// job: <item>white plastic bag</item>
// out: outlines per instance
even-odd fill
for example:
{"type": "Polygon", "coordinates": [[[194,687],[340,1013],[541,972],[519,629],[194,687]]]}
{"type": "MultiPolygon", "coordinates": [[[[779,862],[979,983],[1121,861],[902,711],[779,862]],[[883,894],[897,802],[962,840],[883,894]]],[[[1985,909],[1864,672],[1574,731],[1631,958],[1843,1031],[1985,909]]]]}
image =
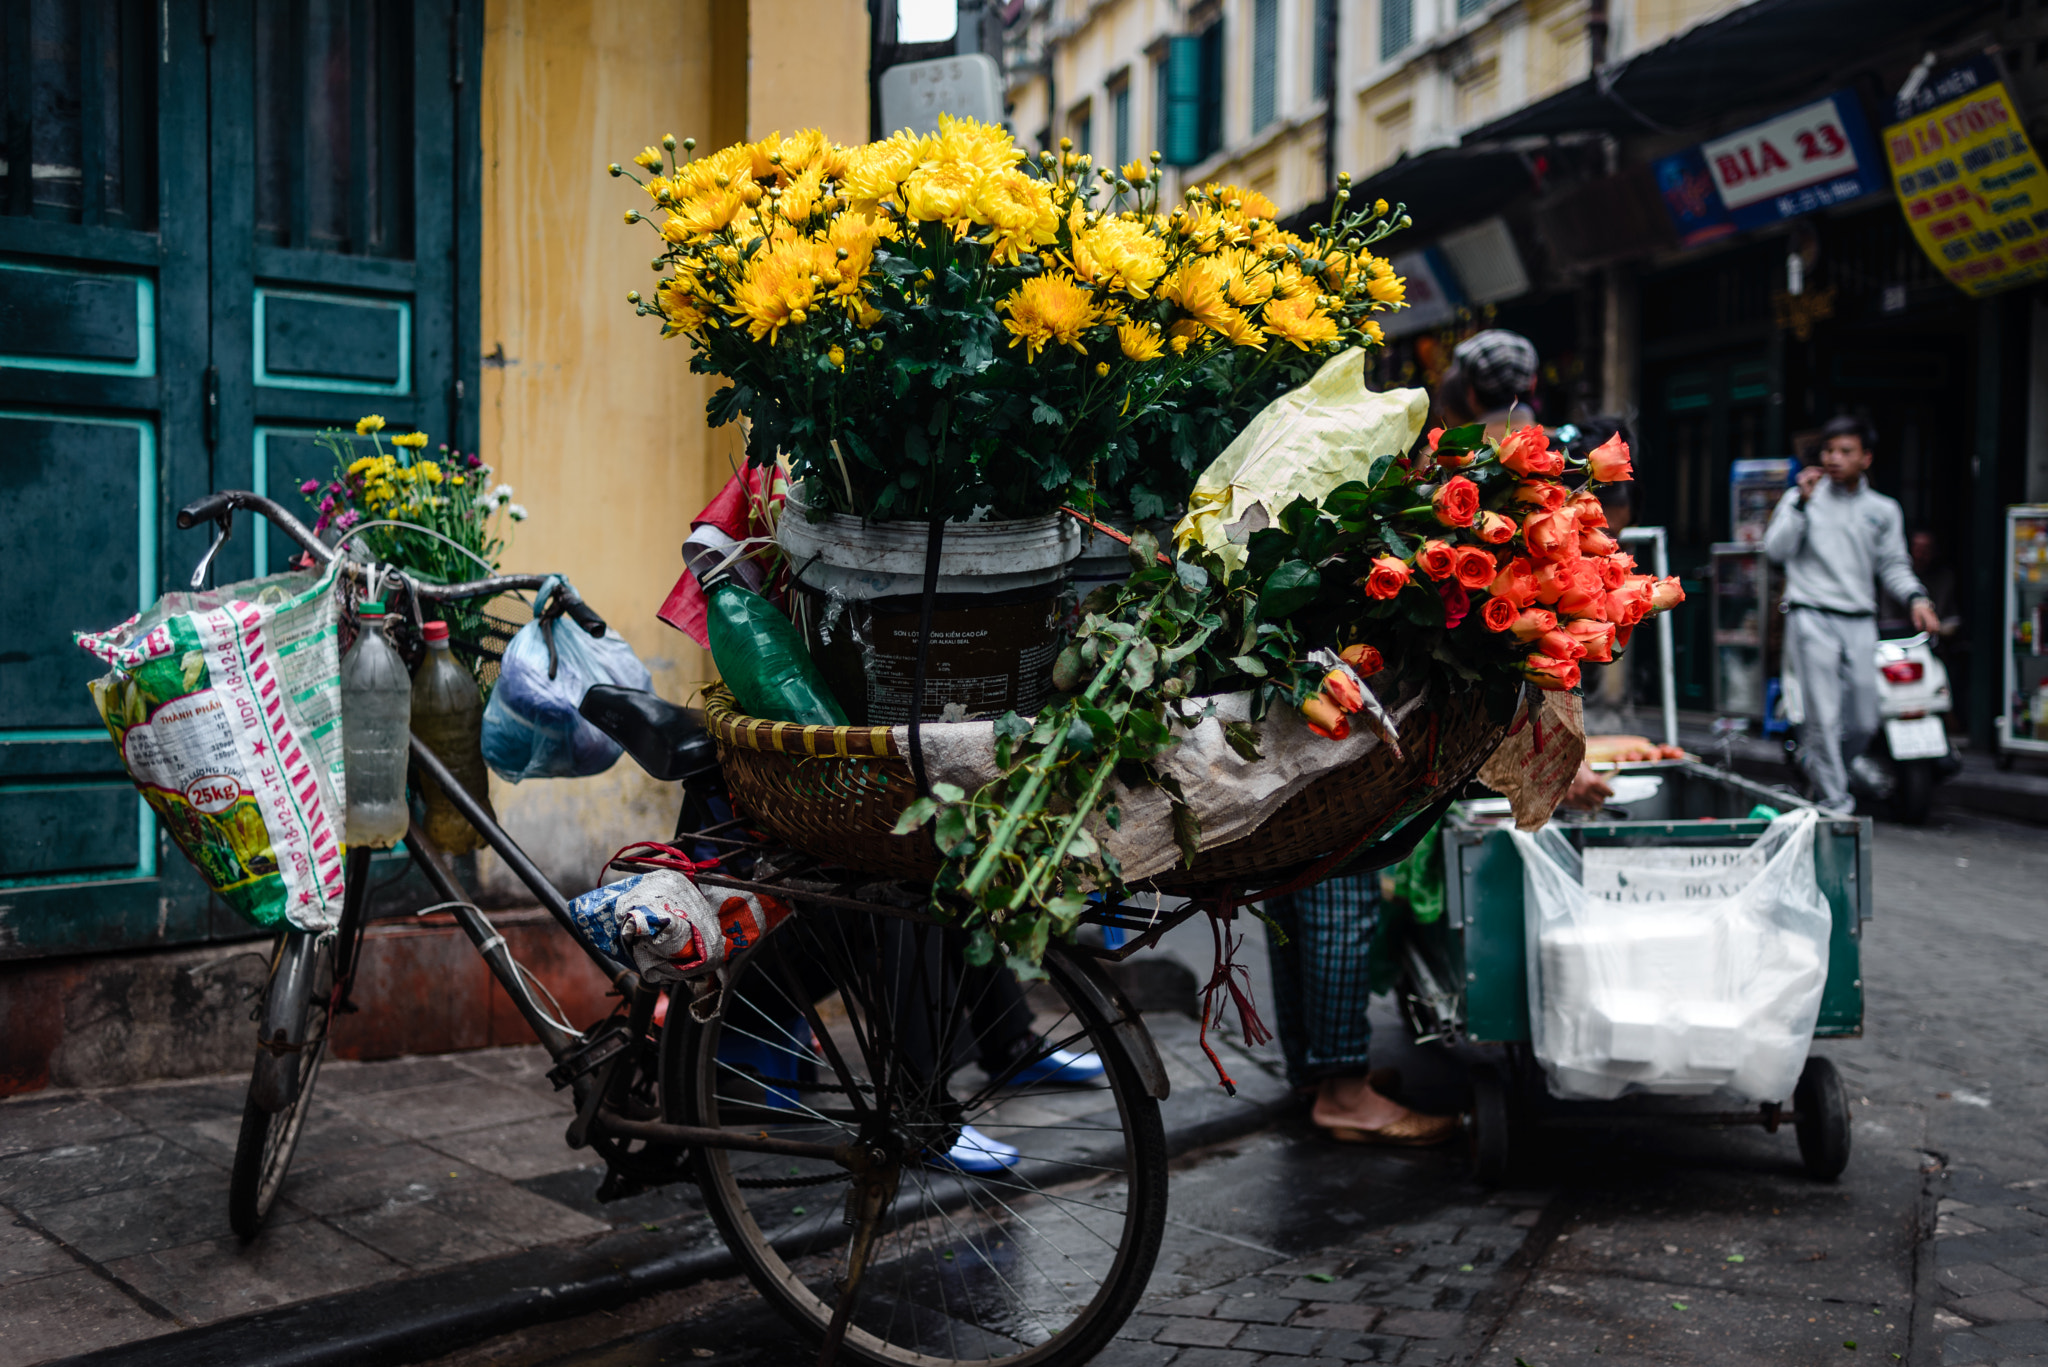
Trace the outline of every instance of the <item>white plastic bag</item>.
{"type": "Polygon", "coordinates": [[[537,777],[583,777],[605,772],[619,759],[621,747],[580,715],[577,709],[589,687],[604,682],[652,692],[652,675],[614,628],[595,639],[571,620],[541,621],[543,609],[558,580],[551,577],[535,597],[534,620],[518,630],[505,650],[482,722],[482,753],[493,771],[511,783],[537,777]]]}
{"type": "Polygon", "coordinates": [[[323,572],[288,573],[200,592],[167,593],[150,609],[107,631],[77,634],[77,643],[112,669],[89,687],[134,783],[215,893],[238,912],[263,928],[321,931],[337,923],[343,899],[343,756],[335,596],[338,561],[323,572]]]}
{"type": "MultiPolygon", "coordinates": [[[[685,874],[663,868],[627,877],[578,896],[568,904],[573,920],[605,954],[629,959],[650,982],[668,983],[717,978],[729,960],[754,945],[789,913],[789,908],[772,897],[733,891],[714,904],[710,896],[685,874]]],[[[691,1010],[704,1020],[715,999],[701,991],[691,1010]]]]}
{"type": "Polygon", "coordinates": [[[1553,824],[1534,834],[1513,833],[1523,861],[1533,1047],[1558,1098],[1607,1100],[1629,1091],[1692,1095],[1723,1090],[1753,1101],[1789,1101],[1806,1057],[1827,974],[1831,913],[1813,872],[1818,814],[1809,807],[1781,817],[1751,846],[1601,847],[1577,852],[1553,824]]]}

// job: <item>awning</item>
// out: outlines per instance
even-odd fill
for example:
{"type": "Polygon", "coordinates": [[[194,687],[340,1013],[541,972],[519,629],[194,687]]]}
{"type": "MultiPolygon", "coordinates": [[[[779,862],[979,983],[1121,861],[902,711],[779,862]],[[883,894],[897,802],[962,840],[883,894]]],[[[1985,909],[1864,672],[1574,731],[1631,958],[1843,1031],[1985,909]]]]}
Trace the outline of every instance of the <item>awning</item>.
{"type": "Polygon", "coordinates": [[[1754,0],[1750,3],[1607,68],[1604,72],[1465,134],[1464,145],[1587,132],[1624,134],[1685,131],[1735,108],[1794,101],[1828,84],[1839,85],[1847,70],[1918,35],[1935,45],[1944,31],[1969,28],[2002,6],[1981,0],[1930,7],[1925,0],[1754,0]]]}
{"type": "MultiPolygon", "coordinates": [[[[1382,197],[1391,204],[1407,204],[1414,219],[1413,236],[1429,236],[1485,216],[1536,186],[1528,160],[1518,153],[1496,149],[1446,147],[1403,158],[1353,187],[1352,209],[1382,197]]],[[[1295,214],[1284,225],[1295,231],[1326,220],[1331,206],[1327,198],[1295,214]]]]}

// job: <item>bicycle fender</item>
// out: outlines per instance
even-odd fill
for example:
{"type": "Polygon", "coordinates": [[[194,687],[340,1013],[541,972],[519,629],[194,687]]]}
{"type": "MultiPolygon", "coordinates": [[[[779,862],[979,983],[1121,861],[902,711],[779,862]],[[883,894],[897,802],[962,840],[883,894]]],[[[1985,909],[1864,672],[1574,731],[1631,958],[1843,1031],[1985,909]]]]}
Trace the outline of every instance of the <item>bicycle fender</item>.
{"type": "Polygon", "coordinates": [[[1079,954],[1063,955],[1077,990],[1088,996],[1091,1002],[1111,1023],[1111,1027],[1126,1047],[1147,1093],[1156,1100],[1164,1100],[1170,1095],[1170,1081],[1155,1042],[1139,1014],[1097,961],[1079,954]]]}
{"type": "Polygon", "coordinates": [[[307,1005],[317,959],[318,935],[294,932],[287,937],[266,991],[258,1039],[258,1051],[251,1081],[250,1098],[265,1112],[276,1113],[295,1101],[301,1073],[297,1056],[304,1044],[307,1005]]]}

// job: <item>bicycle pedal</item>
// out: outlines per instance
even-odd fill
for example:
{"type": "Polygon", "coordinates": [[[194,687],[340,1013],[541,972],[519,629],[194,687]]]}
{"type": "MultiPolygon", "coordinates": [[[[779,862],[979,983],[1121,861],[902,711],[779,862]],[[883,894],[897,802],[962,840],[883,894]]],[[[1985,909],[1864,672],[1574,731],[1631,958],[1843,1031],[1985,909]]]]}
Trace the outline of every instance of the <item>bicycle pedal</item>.
{"type": "Polygon", "coordinates": [[[624,1051],[632,1043],[629,1028],[624,1021],[612,1021],[561,1058],[546,1075],[558,1091],[571,1085],[578,1079],[592,1072],[624,1051]]]}

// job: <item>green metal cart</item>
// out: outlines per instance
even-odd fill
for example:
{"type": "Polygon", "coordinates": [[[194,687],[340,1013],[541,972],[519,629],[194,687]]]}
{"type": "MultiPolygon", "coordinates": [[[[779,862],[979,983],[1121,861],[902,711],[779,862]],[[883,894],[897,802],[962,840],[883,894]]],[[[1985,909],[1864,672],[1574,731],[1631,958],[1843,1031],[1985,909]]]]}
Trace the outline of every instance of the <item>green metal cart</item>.
{"type": "MultiPolygon", "coordinates": [[[[1503,1181],[1521,1138],[1534,1126],[1588,1126],[1651,1120],[1680,1124],[1793,1126],[1806,1168],[1818,1178],[1833,1179],[1847,1163],[1850,1124],[1846,1092],[1831,1061],[1810,1054],[1793,1097],[1748,1111],[1706,1111],[1656,1098],[1625,1098],[1615,1102],[1566,1102],[1550,1098],[1532,1053],[1525,941],[1523,864],[1507,825],[1484,801],[1453,806],[1440,831],[1444,861],[1444,913],[1428,924],[1409,923],[1397,942],[1399,1005],[1418,1041],[1501,1046],[1473,1070],[1475,1175],[1487,1183],[1503,1181]]],[[[1657,776],[1656,792],[1633,802],[1616,801],[1583,819],[1560,813],[1561,828],[1576,847],[1724,845],[1755,840],[1770,822],[1749,814],[1761,805],[1783,811],[1811,804],[1693,760],[1616,765],[1617,776],[1657,776]]],[[[1829,962],[1815,1038],[1853,1038],[1861,1035],[1863,1006],[1859,936],[1871,910],[1871,820],[1823,815],[1815,842],[1816,876],[1833,914],[1829,962]]]]}

